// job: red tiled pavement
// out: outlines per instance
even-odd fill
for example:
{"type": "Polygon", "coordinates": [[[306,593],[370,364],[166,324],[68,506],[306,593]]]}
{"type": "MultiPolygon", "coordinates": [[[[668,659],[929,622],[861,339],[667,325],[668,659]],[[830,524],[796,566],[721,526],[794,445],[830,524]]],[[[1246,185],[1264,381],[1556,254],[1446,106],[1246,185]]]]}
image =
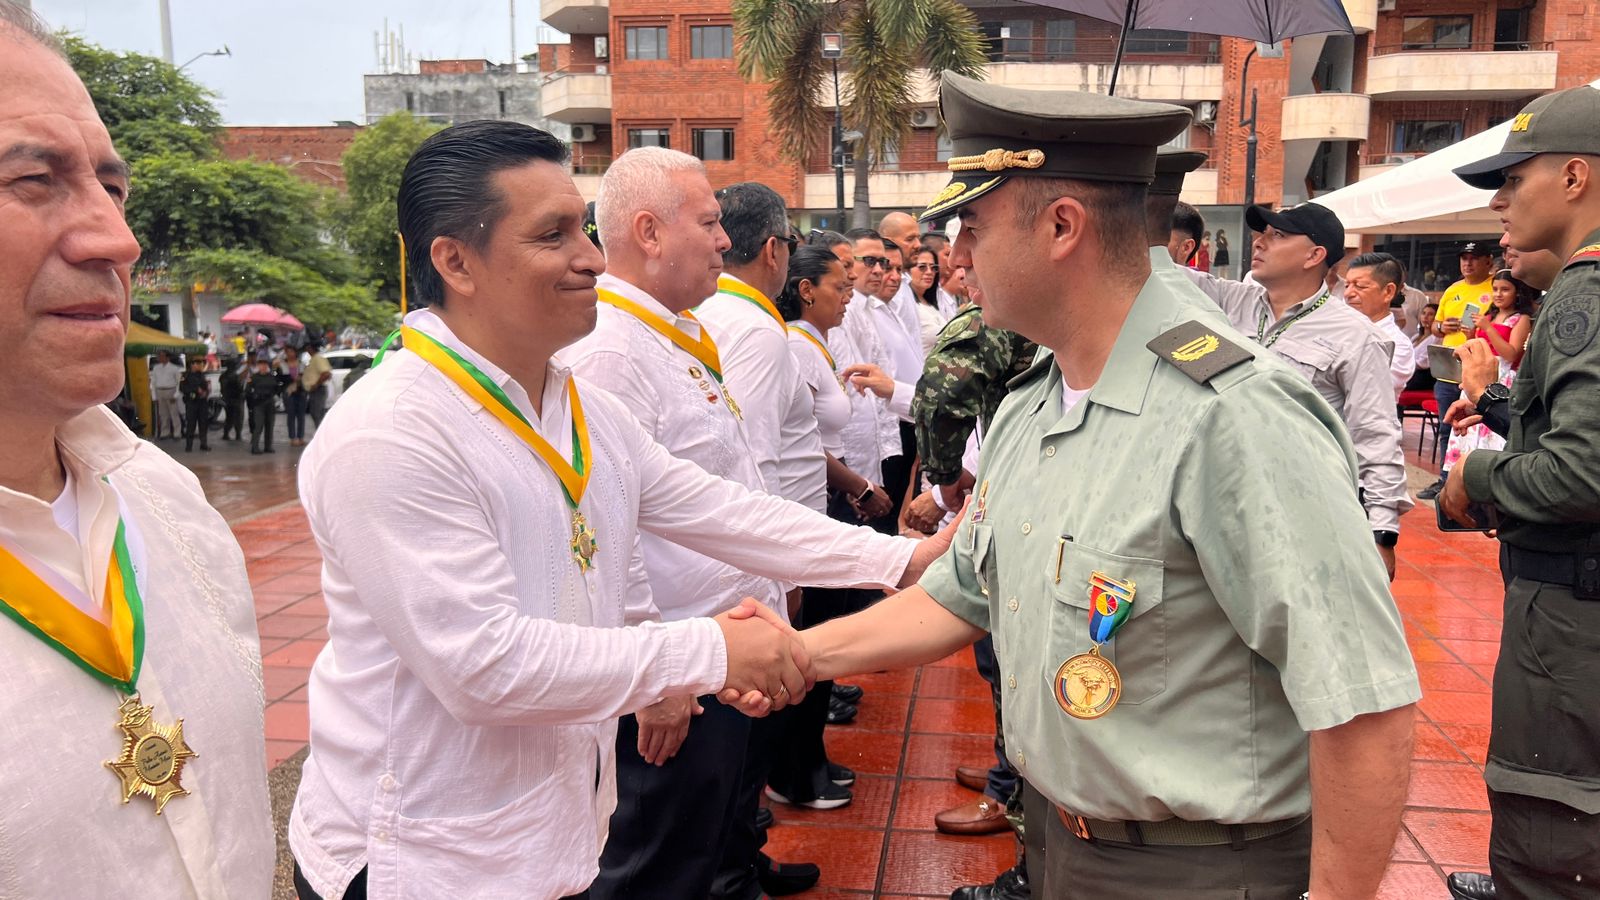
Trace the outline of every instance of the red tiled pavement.
{"type": "MultiPolygon", "coordinates": [[[[961,839],[934,832],[930,816],[940,808],[974,797],[950,780],[956,765],[987,760],[992,726],[987,687],[975,676],[970,649],[917,670],[878,673],[851,680],[867,689],[856,724],[828,730],[829,755],[860,773],[854,804],[828,813],[778,807],[767,850],[777,859],[818,861],[824,871],[819,887],[803,895],[814,900],[858,900],[865,897],[946,897],[956,885],[987,881],[1014,861],[1014,842],[1007,834],[961,839]]],[[[1379,897],[1383,900],[1447,900],[1443,874],[1460,869],[1487,870],[1488,818],[1481,770],[1487,741],[1492,673],[1500,627],[1500,584],[1494,543],[1476,534],[1442,534],[1434,528],[1432,506],[1421,504],[1405,517],[1394,593],[1424,685],[1404,825],[1379,897]]],[[[265,668],[268,765],[273,767],[305,745],[307,726],[304,688],[315,653],[326,640],[326,613],[317,579],[320,558],[302,511],[297,507],[273,511],[235,525],[256,594],[265,668]]]]}

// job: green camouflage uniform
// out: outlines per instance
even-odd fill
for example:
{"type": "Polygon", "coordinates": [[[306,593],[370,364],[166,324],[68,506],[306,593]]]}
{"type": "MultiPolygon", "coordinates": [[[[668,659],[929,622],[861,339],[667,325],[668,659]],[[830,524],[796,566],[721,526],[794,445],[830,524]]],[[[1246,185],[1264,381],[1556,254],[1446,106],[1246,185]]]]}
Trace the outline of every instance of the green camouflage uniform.
{"type": "Polygon", "coordinates": [[[980,423],[986,429],[1007,390],[1009,380],[1027,369],[1035,354],[1037,346],[1013,332],[985,327],[980,307],[969,305],[946,324],[926,360],[924,371],[917,384],[911,410],[923,473],[932,485],[949,485],[959,481],[966,444],[973,428],[980,423]]]}

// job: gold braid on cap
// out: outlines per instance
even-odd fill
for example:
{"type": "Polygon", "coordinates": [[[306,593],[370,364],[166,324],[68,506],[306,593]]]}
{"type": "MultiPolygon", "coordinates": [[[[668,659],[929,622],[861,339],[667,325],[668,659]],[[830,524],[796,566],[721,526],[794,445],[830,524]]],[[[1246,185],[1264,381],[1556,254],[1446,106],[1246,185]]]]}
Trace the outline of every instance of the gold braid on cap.
{"type": "Polygon", "coordinates": [[[996,172],[1011,168],[1036,169],[1045,163],[1045,153],[1040,150],[1013,151],[1001,149],[992,149],[980,155],[960,157],[954,157],[948,160],[948,171],[955,172],[981,170],[996,172]]]}

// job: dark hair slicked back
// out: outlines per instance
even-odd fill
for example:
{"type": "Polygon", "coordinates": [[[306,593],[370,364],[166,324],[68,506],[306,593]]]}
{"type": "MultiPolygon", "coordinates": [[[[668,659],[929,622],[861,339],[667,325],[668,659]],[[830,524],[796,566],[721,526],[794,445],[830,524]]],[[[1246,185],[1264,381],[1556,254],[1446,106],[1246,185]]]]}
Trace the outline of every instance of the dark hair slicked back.
{"type": "Polygon", "coordinates": [[[788,231],[787,209],[782,197],[769,187],[758,182],[742,182],[727,186],[716,194],[722,213],[721,223],[730,241],[730,248],[722,254],[727,265],[745,265],[757,258],[768,240],[775,236],[785,236],[788,231]]]}
{"type": "Polygon", "coordinates": [[[505,198],[493,185],[494,176],[501,171],[541,161],[563,164],[570,157],[568,147],[549,133],[520,123],[484,120],[454,125],[429,137],[418,148],[405,166],[397,196],[398,228],[403,237],[417,306],[444,305],[444,284],[431,260],[431,246],[437,237],[451,237],[479,249],[488,242],[505,211],[505,198]]]}

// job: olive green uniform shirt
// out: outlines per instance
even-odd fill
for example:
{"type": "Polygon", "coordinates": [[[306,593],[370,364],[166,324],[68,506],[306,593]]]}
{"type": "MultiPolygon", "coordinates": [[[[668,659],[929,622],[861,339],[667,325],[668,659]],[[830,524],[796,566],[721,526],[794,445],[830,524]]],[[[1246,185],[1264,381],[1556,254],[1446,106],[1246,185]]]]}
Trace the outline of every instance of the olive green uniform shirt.
{"type": "Polygon", "coordinates": [[[1584,239],[1584,246],[1565,267],[1544,298],[1511,390],[1511,423],[1505,451],[1476,450],[1463,461],[1464,486],[1470,499],[1492,503],[1507,517],[1499,528],[1499,540],[1520,548],[1551,553],[1580,551],[1600,529],[1600,339],[1600,260],[1591,248],[1600,244],[1599,229],[1584,239]]]}
{"type": "Polygon", "coordinates": [[[1177,272],[1156,272],[1142,287],[1095,387],[1064,415],[1060,372],[1048,351],[1011,387],[982,450],[978,493],[950,551],[925,573],[920,586],[959,617],[993,633],[999,662],[1006,746],[1017,769],[1045,796],[1075,814],[1110,820],[1264,822],[1304,816],[1310,809],[1307,733],[1417,701],[1420,695],[1416,672],[1357,493],[1354,451],[1338,416],[1301,376],[1230,328],[1224,315],[1177,272]],[[1072,719],[1054,699],[1056,671],[1068,657],[1088,651],[1089,580],[1095,572],[1136,583],[1132,615],[1101,652],[1121,670],[1124,692],[1117,706],[1099,720],[1072,719]],[[1201,385],[1146,347],[1148,341],[1192,319],[1253,357],[1201,385]]]}

